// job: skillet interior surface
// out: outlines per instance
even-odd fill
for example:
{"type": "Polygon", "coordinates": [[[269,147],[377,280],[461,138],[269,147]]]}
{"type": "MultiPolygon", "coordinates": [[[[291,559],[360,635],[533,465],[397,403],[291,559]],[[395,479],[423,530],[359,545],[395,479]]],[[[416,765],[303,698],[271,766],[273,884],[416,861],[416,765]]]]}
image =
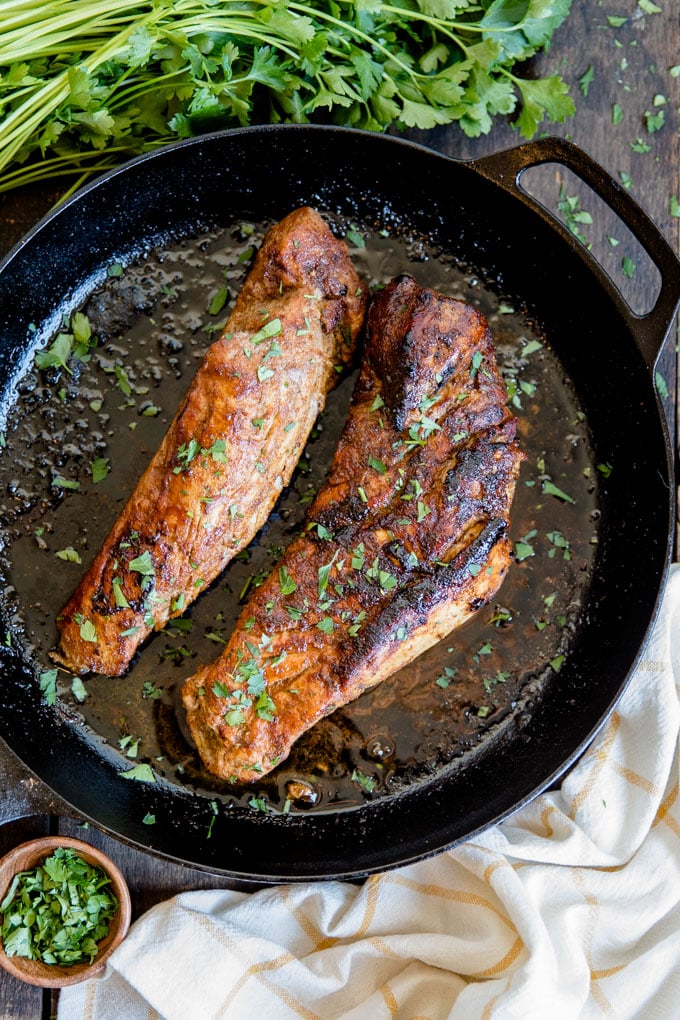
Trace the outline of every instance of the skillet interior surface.
{"type": "Polygon", "coordinates": [[[579,753],[615,703],[638,654],[655,605],[668,553],[669,507],[667,454],[649,374],[612,297],[570,244],[535,212],[463,165],[409,144],[345,131],[289,128],[248,130],[199,140],[136,162],[86,190],[41,226],[0,272],[5,443],[0,462],[5,626],[2,733],[21,758],[79,811],[127,840],[195,865],[257,879],[347,876],[396,865],[448,846],[505,815],[559,775],[579,753]],[[56,635],[54,621],[161,438],[201,356],[229,309],[214,297],[224,284],[233,298],[265,226],[301,203],[316,206],[350,245],[358,269],[375,286],[406,270],[423,283],[477,304],[489,318],[527,455],[513,510],[517,561],[493,605],[405,671],[315,727],[269,779],[241,790],[217,783],[203,772],[183,728],[178,696],[183,679],[218,653],[246,593],[272,566],[300,523],[311,492],[322,482],[350,398],[352,376],[340,382],[316,428],[292,484],[259,537],[180,621],[149,641],[124,679],[91,678],[82,687],[60,672],[57,704],[47,706],[40,690],[56,635]],[[38,372],[33,360],[77,309],[85,312],[99,343],[73,376],[58,367],[38,372]],[[120,775],[151,764],[155,782],[133,781],[120,775]],[[91,464],[104,458],[110,471],[93,482],[91,464]]]}

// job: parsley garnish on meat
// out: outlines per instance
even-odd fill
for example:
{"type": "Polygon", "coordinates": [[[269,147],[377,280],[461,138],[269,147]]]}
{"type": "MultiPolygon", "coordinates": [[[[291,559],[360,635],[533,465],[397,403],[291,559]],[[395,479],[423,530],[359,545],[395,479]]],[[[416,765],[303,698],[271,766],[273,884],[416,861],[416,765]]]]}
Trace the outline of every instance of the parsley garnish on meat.
{"type": "Polygon", "coordinates": [[[129,605],[122,589],[119,577],[114,577],[111,583],[111,587],[113,590],[113,599],[117,609],[129,609],[129,605]]]}
{"type": "Polygon", "coordinates": [[[87,642],[96,643],[97,641],[97,635],[95,625],[89,620],[85,619],[78,614],[75,618],[75,622],[79,625],[79,633],[82,640],[87,642]]]}
{"type": "Polygon", "coordinates": [[[202,447],[196,439],[192,438],[186,442],[180,445],[175,454],[176,465],[173,469],[173,474],[179,474],[186,470],[199,454],[204,458],[217,463],[227,463],[227,457],[226,452],[227,448],[226,441],[221,438],[215,439],[209,447],[202,447]]]}
{"type": "Polygon", "coordinates": [[[285,596],[291,594],[297,590],[297,585],[290,575],[285,565],[279,566],[279,585],[281,594],[285,596]]]}
{"type": "MultiPolygon", "coordinates": [[[[129,561],[128,565],[129,569],[140,574],[144,580],[155,577],[155,568],[149,550],[145,550],[145,552],[129,561]]],[[[150,582],[142,580],[142,588],[148,587],[150,582]]]]}
{"type": "Polygon", "coordinates": [[[281,320],[278,318],[267,321],[264,326],[257,332],[253,334],[250,338],[251,343],[258,344],[267,339],[270,339],[281,334],[282,330],[281,320]]]}
{"type": "Polygon", "coordinates": [[[379,564],[378,557],[373,562],[372,566],[368,568],[365,572],[366,577],[377,582],[380,588],[384,591],[389,591],[396,587],[398,583],[397,578],[389,572],[382,569],[379,564]]]}
{"type": "Polygon", "coordinates": [[[173,472],[177,474],[186,469],[200,450],[200,445],[195,439],[191,439],[186,443],[182,444],[178,447],[175,458],[178,463],[173,472]]]}
{"type": "Polygon", "coordinates": [[[330,562],[318,568],[318,594],[320,599],[322,598],[327,588],[332,568],[338,556],[339,550],[337,550],[330,562]]]}

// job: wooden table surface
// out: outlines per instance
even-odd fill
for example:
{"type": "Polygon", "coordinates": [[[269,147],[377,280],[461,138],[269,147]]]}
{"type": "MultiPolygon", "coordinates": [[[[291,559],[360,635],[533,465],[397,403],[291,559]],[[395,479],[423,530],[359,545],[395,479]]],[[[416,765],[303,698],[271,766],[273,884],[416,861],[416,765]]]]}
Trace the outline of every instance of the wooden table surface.
{"type": "MultiPolygon", "coordinates": [[[[660,13],[646,13],[655,6],[633,0],[612,0],[608,3],[574,0],[570,17],[556,35],[551,50],[533,63],[539,74],[561,73],[569,83],[578,112],[565,125],[548,125],[551,134],[571,138],[620,180],[629,181],[631,194],[656,222],[676,250],[680,252],[680,218],[672,213],[671,196],[680,199],[679,117],[680,79],[669,70],[680,61],[680,23],[676,3],[666,0],[660,13]],[[650,134],[646,113],[665,112],[664,126],[650,134]],[[627,20],[618,28],[609,23],[607,15],[624,16],[627,20]],[[616,104],[624,113],[618,124],[612,112],[616,104]]],[[[85,831],[60,801],[31,776],[0,740],[0,853],[27,838],[51,831],[80,836],[105,850],[120,865],[130,884],[135,915],[180,890],[233,885],[227,879],[167,862],[128,846],[91,827],[85,831]]],[[[561,169],[553,166],[536,171],[531,188],[559,218],[566,209],[590,213],[577,224],[595,254],[634,309],[648,306],[655,272],[646,259],[627,242],[614,246],[607,239],[616,236],[616,221],[595,196],[561,169]],[[624,270],[624,258],[632,259],[636,269],[630,276],[624,270]]],[[[57,183],[0,195],[0,255],[4,254],[50,207],[60,194],[57,183]]],[[[487,137],[469,140],[455,127],[408,133],[411,138],[459,158],[472,158],[514,146],[520,139],[510,125],[499,119],[487,137]]],[[[24,985],[0,972],[0,1020],[28,1019],[53,1016],[57,997],[24,985]]],[[[674,329],[661,367],[669,389],[669,415],[673,418],[677,333],[674,329]]]]}

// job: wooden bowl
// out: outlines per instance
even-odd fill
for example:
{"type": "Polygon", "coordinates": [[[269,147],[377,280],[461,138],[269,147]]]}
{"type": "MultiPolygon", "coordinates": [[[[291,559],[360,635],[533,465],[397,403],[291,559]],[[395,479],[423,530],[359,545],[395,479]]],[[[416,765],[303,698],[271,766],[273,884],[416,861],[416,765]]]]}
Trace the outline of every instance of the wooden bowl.
{"type": "Polygon", "coordinates": [[[69,965],[49,964],[16,956],[7,956],[0,940],[0,965],[10,974],[31,985],[49,988],[58,988],[77,983],[93,976],[103,969],[109,957],[125,936],[130,925],[131,907],[129,891],[123,875],[110,858],[88,843],[68,837],[56,836],[34,839],[16,847],[0,859],[0,903],[4,898],[15,875],[19,872],[30,871],[59,847],[73,849],[89,864],[104,871],[111,880],[110,887],[118,902],[118,909],[110,922],[108,934],[99,944],[99,951],[93,961],[69,965]]]}

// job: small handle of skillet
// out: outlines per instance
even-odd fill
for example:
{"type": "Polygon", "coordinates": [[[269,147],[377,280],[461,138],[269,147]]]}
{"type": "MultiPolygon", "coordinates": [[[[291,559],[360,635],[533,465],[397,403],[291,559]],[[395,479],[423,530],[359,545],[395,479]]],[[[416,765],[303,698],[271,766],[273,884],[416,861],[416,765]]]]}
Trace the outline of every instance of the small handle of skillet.
{"type": "Polygon", "coordinates": [[[576,145],[558,137],[551,137],[524,144],[508,150],[472,161],[472,167],[510,192],[520,192],[523,201],[529,201],[544,218],[556,219],[538,202],[531,199],[519,185],[521,174],[529,168],[551,162],[561,163],[583,180],[619,217],[633,233],[659,271],[661,278],[661,287],[654,307],[645,315],[636,315],[616,291],[618,302],[649,368],[653,372],[656,361],[672,323],[680,298],[680,261],[656,225],[620,184],[599,164],[576,145]]]}

